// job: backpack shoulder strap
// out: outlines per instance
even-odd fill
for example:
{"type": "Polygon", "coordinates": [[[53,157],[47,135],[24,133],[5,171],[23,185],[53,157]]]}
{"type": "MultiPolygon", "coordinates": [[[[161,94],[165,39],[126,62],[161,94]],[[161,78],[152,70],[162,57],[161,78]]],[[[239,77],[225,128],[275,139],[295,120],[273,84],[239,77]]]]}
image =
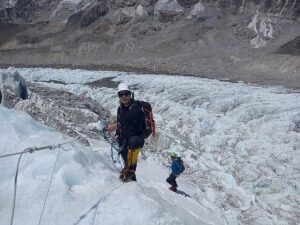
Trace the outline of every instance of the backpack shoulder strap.
{"type": "Polygon", "coordinates": [[[178,166],[179,165],[182,169],[183,165],[183,159],[182,161],[181,157],[177,157],[178,166]]]}
{"type": "Polygon", "coordinates": [[[133,105],[137,105],[138,107],[143,108],[144,104],[144,102],[139,100],[134,100],[133,105]]]}
{"type": "Polygon", "coordinates": [[[176,166],[180,168],[181,167],[181,163],[179,158],[178,157],[175,161],[176,166]]]}
{"type": "Polygon", "coordinates": [[[122,106],[119,106],[117,110],[117,117],[120,117],[122,110],[122,106]]]}

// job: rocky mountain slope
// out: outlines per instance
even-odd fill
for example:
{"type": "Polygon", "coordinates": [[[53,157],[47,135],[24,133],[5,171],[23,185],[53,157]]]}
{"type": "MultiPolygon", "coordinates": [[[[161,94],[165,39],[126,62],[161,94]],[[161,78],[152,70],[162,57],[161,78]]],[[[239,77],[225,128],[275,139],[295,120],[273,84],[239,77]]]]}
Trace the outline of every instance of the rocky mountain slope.
{"type": "Polygon", "coordinates": [[[156,73],[189,74],[234,81],[241,81],[263,84],[276,84],[296,88],[300,88],[300,18],[300,2],[296,0],[241,0],[237,1],[219,0],[115,0],[108,1],[104,0],[11,0],[0,2],[0,63],[3,67],[9,65],[79,67],[126,70],[156,73]]]}

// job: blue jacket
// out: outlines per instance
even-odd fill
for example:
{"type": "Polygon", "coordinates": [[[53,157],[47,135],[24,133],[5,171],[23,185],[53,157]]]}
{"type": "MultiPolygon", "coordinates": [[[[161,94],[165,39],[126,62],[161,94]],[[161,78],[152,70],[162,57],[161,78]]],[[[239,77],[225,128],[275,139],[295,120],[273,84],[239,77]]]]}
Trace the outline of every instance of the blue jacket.
{"type": "Polygon", "coordinates": [[[181,166],[180,163],[178,159],[174,159],[173,161],[172,159],[171,169],[172,173],[178,176],[180,173],[181,166]]]}

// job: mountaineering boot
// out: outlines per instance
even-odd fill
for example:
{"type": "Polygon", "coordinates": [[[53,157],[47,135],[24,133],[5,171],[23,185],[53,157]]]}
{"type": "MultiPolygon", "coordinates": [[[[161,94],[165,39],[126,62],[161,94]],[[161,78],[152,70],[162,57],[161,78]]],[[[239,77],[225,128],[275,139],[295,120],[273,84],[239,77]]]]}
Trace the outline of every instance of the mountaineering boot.
{"type": "Polygon", "coordinates": [[[124,172],[120,174],[120,178],[123,182],[136,181],[137,181],[135,172],[136,170],[137,164],[137,160],[140,149],[141,148],[136,148],[138,149],[128,149],[127,161],[126,168],[124,168],[124,172]]]}
{"type": "Polygon", "coordinates": [[[124,180],[125,179],[125,175],[124,174],[120,174],[119,177],[120,180],[124,180]]]}
{"type": "Polygon", "coordinates": [[[128,169],[124,168],[120,171],[119,179],[123,179],[124,175],[125,177],[126,171],[128,169]]]}
{"type": "Polygon", "coordinates": [[[174,192],[178,191],[177,190],[177,189],[173,187],[169,187],[169,191],[170,190],[174,192]]]}
{"type": "Polygon", "coordinates": [[[176,186],[172,186],[168,188],[170,189],[169,190],[176,192],[177,191],[177,187],[176,186]]]}
{"type": "Polygon", "coordinates": [[[137,181],[136,177],[135,172],[130,171],[126,171],[128,172],[122,176],[121,180],[124,182],[137,181]]]}
{"type": "Polygon", "coordinates": [[[131,181],[137,181],[135,173],[134,173],[131,179],[133,180],[131,181]]]}
{"type": "Polygon", "coordinates": [[[127,174],[127,180],[133,181],[137,181],[136,177],[135,172],[129,171],[127,174]]]}
{"type": "Polygon", "coordinates": [[[130,177],[131,179],[130,172],[127,168],[124,168],[120,173],[119,179],[123,182],[127,182],[129,179],[130,177]]]}

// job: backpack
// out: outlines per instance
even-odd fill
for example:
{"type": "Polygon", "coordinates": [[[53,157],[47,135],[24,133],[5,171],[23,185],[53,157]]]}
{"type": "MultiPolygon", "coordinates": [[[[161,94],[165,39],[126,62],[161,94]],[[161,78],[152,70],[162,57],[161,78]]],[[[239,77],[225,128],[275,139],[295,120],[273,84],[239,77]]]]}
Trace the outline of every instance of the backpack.
{"type": "Polygon", "coordinates": [[[180,166],[179,169],[179,170],[180,175],[183,171],[184,173],[185,167],[183,161],[181,158],[182,157],[177,157],[177,160],[180,166]]]}
{"type": "Polygon", "coordinates": [[[141,109],[144,113],[145,117],[145,129],[142,130],[142,136],[140,136],[144,139],[148,138],[152,133],[153,138],[154,136],[155,138],[155,122],[153,116],[151,104],[147,102],[135,100],[135,102],[141,109]]]}

